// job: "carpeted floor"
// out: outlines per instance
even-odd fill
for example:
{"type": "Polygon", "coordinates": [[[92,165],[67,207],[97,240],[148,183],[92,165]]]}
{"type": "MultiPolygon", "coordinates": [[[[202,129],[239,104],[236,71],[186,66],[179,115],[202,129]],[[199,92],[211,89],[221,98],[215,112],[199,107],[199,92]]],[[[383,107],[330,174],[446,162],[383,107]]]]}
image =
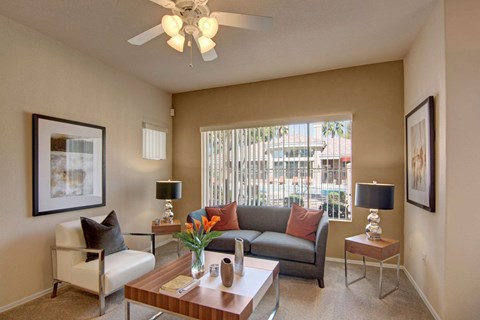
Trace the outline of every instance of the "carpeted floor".
{"type": "MultiPolygon", "coordinates": [[[[429,311],[403,272],[401,271],[400,289],[382,300],[378,299],[378,268],[367,267],[367,279],[357,282],[346,288],[344,284],[344,268],[342,263],[327,262],[325,273],[325,288],[320,290],[316,280],[304,279],[284,276],[280,276],[280,307],[275,319],[303,319],[308,320],[331,319],[339,320],[348,319],[362,320],[385,319],[433,319],[429,311]]],[[[124,319],[123,289],[107,297],[106,302],[107,310],[104,316],[98,318],[98,300],[97,296],[81,291],[70,286],[65,286],[59,290],[58,298],[50,299],[48,295],[0,314],[0,320],[89,319],[109,320],[124,319]]],[[[275,291],[272,286],[249,319],[254,320],[267,318],[274,305],[275,291]]],[[[172,242],[157,249],[157,267],[162,265],[176,258],[176,244],[172,242]]],[[[144,306],[131,305],[132,320],[148,319],[157,312],[144,306]]],[[[395,277],[395,269],[385,269],[384,274],[384,290],[388,290],[393,285],[395,277]]],[[[352,265],[349,270],[353,276],[361,274],[362,267],[358,265],[352,265]]],[[[160,320],[173,320],[179,318],[168,315],[161,315],[160,320]]]]}

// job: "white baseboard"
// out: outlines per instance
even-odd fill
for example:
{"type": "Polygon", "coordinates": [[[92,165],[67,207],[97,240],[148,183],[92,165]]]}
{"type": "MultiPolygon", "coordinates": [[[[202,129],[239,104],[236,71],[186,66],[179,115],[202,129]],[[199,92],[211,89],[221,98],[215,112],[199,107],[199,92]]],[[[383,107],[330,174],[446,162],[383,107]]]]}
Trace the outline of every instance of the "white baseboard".
{"type": "Polygon", "coordinates": [[[434,308],[430,303],[425,295],[419,286],[415,281],[411,274],[410,274],[406,268],[403,268],[405,273],[407,277],[414,287],[431,313],[433,317],[437,320],[441,320],[440,316],[438,314],[434,308]]]}
{"type": "MultiPolygon", "coordinates": [[[[11,309],[29,302],[43,296],[51,293],[53,289],[53,287],[51,287],[23,298],[6,305],[0,307],[0,314],[6,311],[11,309]]],[[[59,290],[61,288],[65,285],[61,282],[58,287],[59,290]]]]}

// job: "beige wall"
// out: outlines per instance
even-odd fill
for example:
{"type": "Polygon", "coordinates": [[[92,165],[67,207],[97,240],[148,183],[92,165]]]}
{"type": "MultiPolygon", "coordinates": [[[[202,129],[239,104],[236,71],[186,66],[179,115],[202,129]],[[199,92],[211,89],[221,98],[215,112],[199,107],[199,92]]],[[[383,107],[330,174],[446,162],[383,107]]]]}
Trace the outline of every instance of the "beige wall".
{"type": "Polygon", "coordinates": [[[480,2],[475,0],[445,0],[446,52],[446,94],[447,166],[447,231],[446,236],[447,240],[445,266],[446,278],[446,300],[447,310],[444,319],[480,319],[480,305],[478,297],[480,290],[480,274],[478,270],[480,265],[480,219],[479,208],[480,172],[479,168],[480,154],[480,121],[480,92],[479,88],[480,78],[480,2]]]}
{"type": "Polygon", "coordinates": [[[440,0],[410,50],[405,60],[405,115],[427,95],[436,95],[436,163],[437,211],[432,214],[405,203],[405,266],[433,308],[437,319],[478,319],[480,315],[480,306],[476,297],[480,289],[480,274],[478,270],[480,256],[478,252],[480,217],[478,213],[476,200],[480,184],[480,173],[478,166],[480,151],[478,144],[480,129],[478,122],[480,116],[478,83],[480,82],[480,42],[477,37],[480,32],[480,2],[469,0],[440,0]]]}
{"type": "MultiPolygon", "coordinates": [[[[200,127],[275,119],[282,119],[344,113],[353,113],[353,182],[368,182],[374,180],[396,184],[395,207],[393,211],[381,213],[384,236],[403,241],[403,199],[404,195],[403,168],[403,67],[402,61],[396,61],[293,77],[269,81],[177,94],[173,95],[173,104],[175,109],[173,147],[173,178],[183,180],[183,198],[175,203],[175,212],[184,220],[187,213],[201,207],[201,184],[200,127]]],[[[332,222],[330,226],[327,253],[331,257],[343,258],[343,241],[345,237],[362,233],[366,224],[367,209],[353,208],[353,222],[332,222]]]]}
{"type": "Polygon", "coordinates": [[[446,108],[445,85],[445,37],[444,8],[443,1],[439,1],[410,49],[404,61],[405,81],[405,116],[427,97],[431,95],[435,96],[435,103],[436,153],[435,157],[436,167],[436,213],[430,213],[405,201],[405,219],[404,234],[405,260],[404,265],[424,294],[437,314],[442,318],[445,313],[445,290],[444,286],[445,268],[445,250],[446,194],[446,108]]]}
{"type": "MultiPolygon", "coordinates": [[[[118,212],[124,231],[133,230],[148,231],[151,222],[162,206],[155,198],[155,180],[171,176],[171,151],[167,161],[150,161],[141,159],[142,120],[148,120],[171,129],[169,111],[171,104],[171,95],[131,77],[45,36],[5,18],[0,16],[0,146],[0,251],[0,308],[51,287],[51,267],[49,246],[54,243],[54,229],[56,224],[83,216],[104,215],[114,208],[118,212]],[[106,207],[41,216],[32,218],[32,139],[31,114],[36,113],[106,126],[107,154],[107,178],[106,207]]],[[[147,243],[133,243],[134,246],[147,247],[147,243]]]]}

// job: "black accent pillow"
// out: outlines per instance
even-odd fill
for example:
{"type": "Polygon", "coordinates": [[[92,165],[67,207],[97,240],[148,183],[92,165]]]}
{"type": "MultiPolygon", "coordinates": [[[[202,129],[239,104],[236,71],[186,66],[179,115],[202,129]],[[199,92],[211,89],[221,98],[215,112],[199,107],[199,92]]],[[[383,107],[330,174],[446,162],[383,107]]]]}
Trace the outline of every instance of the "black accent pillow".
{"type": "MultiPolygon", "coordinates": [[[[90,249],[105,249],[105,256],[120,251],[129,249],[125,244],[125,243],[115,211],[113,211],[100,223],[85,217],[80,217],[81,223],[86,244],[86,247],[90,249]]],[[[87,257],[86,262],[98,259],[98,254],[92,253],[87,253],[87,257]]]]}

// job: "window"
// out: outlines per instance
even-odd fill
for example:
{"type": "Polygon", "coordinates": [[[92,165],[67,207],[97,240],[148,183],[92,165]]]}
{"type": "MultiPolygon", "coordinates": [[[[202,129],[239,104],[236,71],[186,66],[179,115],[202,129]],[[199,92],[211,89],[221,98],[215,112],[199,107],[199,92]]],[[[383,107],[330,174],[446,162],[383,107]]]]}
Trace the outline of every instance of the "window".
{"type": "Polygon", "coordinates": [[[157,160],[166,160],[166,136],[168,129],[160,128],[154,125],[143,122],[143,149],[142,155],[144,159],[157,160]]]}
{"type": "Polygon", "coordinates": [[[248,128],[213,130],[202,130],[202,200],[204,206],[225,204],[236,200],[241,205],[289,206],[293,203],[312,208],[323,208],[332,219],[351,220],[351,189],[352,185],[351,172],[351,120],[338,120],[334,121],[248,128]]]}

